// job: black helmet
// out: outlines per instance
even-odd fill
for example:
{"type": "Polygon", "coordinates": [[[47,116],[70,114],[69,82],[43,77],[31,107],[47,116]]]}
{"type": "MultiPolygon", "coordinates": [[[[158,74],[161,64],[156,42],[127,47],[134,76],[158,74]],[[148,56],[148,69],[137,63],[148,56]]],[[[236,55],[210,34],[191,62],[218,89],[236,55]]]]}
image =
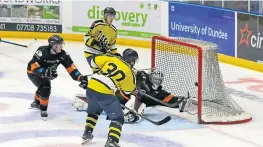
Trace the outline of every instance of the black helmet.
{"type": "Polygon", "coordinates": [[[55,34],[51,36],[48,40],[49,45],[52,46],[56,44],[63,44],[64,43],[64,39],[58,35],[55,34]]]}
{"type": "Polygon", "coordinates": [[[115,12],[114,8],[110,7],[106,7],[104,10],[104,15],[107,14],[116,15],[116,10],[115,12]]]}
{"type": "Polygon", "coordinates": [[[123,53],[122,57],[124,61],[131,65],[131,67],[133,67],[138,59],[138,54],[135,50],[128,48],[124,50],[123,53]]]}

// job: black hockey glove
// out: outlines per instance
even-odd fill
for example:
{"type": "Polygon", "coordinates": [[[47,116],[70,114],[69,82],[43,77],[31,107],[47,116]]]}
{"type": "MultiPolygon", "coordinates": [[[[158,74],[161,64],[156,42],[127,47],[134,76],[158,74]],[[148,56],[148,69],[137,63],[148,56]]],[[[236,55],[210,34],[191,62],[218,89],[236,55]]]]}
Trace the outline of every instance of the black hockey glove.
{"type": "Polygon", "coordinates": [[[144,71],[137,71],[136,77],[137,81],[141,81],[140,82],[146,81],[147,77],[146,78],[147,73],[144,71]]]}
{"type": "Polygon", "coordinates": [[[87,89],[88,80],[88,76],[86,74],[85,76],[81,76],[80,78],[80,82],[79,87],[84,88],[82,89],[87,89]]]}
{"type": "Polygon", "coordinates": [[[142,95],[145,93],[146,93],[146,91],[141,89],[138,85],[134,91],[133,90],[133,94],[137,99],[141,100],[142,95]]]}
{"type": "Polygon", "coordinates": [[[104,53],[107,53],[108,49],[107,50],[107,45],[102,42],[101,42],[99,46],[100,46],[100,51],[104,53]]]}
{"type": "Polygon", "coordinates": [[[49,69],[46,69],[43,75],[43,78],[48,78],[46,79],[52,80],[56,78],[57,78],[58,75],[56,70],[52,68],[47,68],[49,69]]]}

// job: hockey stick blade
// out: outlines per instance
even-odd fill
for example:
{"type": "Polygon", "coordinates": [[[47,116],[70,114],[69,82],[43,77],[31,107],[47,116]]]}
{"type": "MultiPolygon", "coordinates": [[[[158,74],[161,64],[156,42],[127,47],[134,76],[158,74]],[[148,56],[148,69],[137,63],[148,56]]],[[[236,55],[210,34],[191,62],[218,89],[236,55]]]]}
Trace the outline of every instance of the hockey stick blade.
{"type": "Polygon", "coordinates": [[[171,120],[171,116],[167,116],[163,119],[159,121],[155,121],[148,118],[144,116],[129,108],[124,105],[121,104],[122,107],[130,111],[144,119],[156,125],[162,125],[170,121],[171,120]]]}
{"type": "Polygon", "coordinates": [[[33,41],[27,45],[20,44],[8,41],[4,40],[3,41],[0,37],[0,42],[6,43],[9,44],[18,46],[28,48],[34,43],[36,43],[34,42],[38,40],[35,38],[34,37],[34,41],[33,41]]]}

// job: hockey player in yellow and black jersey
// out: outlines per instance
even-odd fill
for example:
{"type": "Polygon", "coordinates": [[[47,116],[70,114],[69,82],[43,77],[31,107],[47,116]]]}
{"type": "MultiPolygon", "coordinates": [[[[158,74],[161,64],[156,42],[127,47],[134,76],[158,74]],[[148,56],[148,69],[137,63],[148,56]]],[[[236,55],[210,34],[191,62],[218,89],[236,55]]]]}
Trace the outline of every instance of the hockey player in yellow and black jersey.
{"type": "Polygon", "coordinates": [[[107,115],[111,122],[109,128],[108,139],[104,147],[119,147],[118,143],[121,135],[122,130],[122,126],[124,122],[124,117],[121,105],[117,98],[116,99],[115,93],[119,93],[126,99],[132,92],[133,94],[136,87],[136,80],[134,75],[132,69],[134,65],[138,59],[138,53],[131,49],[126,49],[123,53],[123,59],[110,55],[99,55],[95,56],[89,61],[93,68],[101,69],[97,73],[93,74],[91,78],[88,83],[88,87],[86,93],[89,102],[88,105],[86,122],[85,131],[82,138],[84,139],[83,144],[90,141],[93,137],[92,133],[98,119],[98,117],[103,110],[107,115]]]}
{"type": "MultiPolygon", "coordinates": [[[[176,96],[170,92],[169,92],[163,88],[162,84],[164,79],[164,74],[160,71],[156,69],[148,73],[144,71],[137,71],[136,74],[136,86],[140,88],[142,92],[143,92],[168,104],[174,104],[178,102],[182,97],[183,96],[176,96]]],[[[131,95],[128,101],[120,96],[120,101],[125,103],[125,107],[126,106],[137,111],[139,114],[143,114],[146,107],[150,107],[159,105],[163,105],[159,102],[151,99],[144,95],[140,97],[136,97],[132,95],[131,95]]],[[[72,106],[76,108],[77,110],[82,111],[86,110],[88,106],[88,101],[86,100],[86,96],[82,94],[78,94],[73,101],[72,106]]],[[[142,119],[138,116],[137,116],[126,109],[123,110],[124,114],[124,117],[125,123],[133,123],[138,122],[142,119]]],[[[181,103],[178,104],[178,105],[173,108],[179,108],[179,112],[184,112],[184,108],[183,108],[181,103]]]]}
{"type": "Polygon", "coordinates": [[[37,50],[33,56],[33,57],[29,62],[27,68],[27,74],[29,78],[32,82],[37,88],[37,89],[33,103],[31,105],[32,108],[37,108],[41,110],[41,116],[44,120],[48,117],[47,111],[49,98],[51,91],[51,80],[55,79],[58,76],[57,71],[57,67],[61,64],[64,66],[72,78],[72,79],[77,81],[81,81],[85,80],[82,75],[76,67],[68,53],[67,53],[62,49],[63,47],[64,42],[63,38],[57,35],[52,35],[48,40],[49,45],[45,46],[40,46],[37,50]]]}
{"type": "Polygon", "coordinates": [[[119,56],[121,54],[118,54],[116,46],[117,30],[116,28],[112,23],[115,18],[116,14],[116,11],[113,9],[115,8],[108,7],[104,9],[104,20],[97,20],[93,22],[88,33],[84,36],[85,45],[86,45],[84,52],[85,56],[87,59],[91,56],[93,55],[97,55],[105,53],[109,53],[114,55],[118,55],[119,56]]]}

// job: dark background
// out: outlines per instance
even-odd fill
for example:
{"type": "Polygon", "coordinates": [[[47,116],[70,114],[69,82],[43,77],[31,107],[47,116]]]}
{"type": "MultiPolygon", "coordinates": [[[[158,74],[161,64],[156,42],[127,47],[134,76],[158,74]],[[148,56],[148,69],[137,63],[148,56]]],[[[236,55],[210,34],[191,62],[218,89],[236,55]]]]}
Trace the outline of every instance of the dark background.
{"type": "MultiPolygon", "coordinates": [[[[237,16],[237,57],[253,61],[257,61],[259,60],[263,61],[263,41],[261,47],[262,48],[256,48],[252,47],[250,42],[251,40],[251,36],[254,35],[258,36],[258,33],[260,33],[263,38],[263,17],[261,16],[257,16],[249,14],[238,13],[237,16]],[[240,45],[239,45],[241,37],[240,29],[244,29],[246,24],[248,24],[248,29],[252,32],[249,38],[249,47],[244,43],[243,43],[240,45]]],[[[244,33],[244,37],[246,38],[247,34],[248,33],[244,33]]]]}

